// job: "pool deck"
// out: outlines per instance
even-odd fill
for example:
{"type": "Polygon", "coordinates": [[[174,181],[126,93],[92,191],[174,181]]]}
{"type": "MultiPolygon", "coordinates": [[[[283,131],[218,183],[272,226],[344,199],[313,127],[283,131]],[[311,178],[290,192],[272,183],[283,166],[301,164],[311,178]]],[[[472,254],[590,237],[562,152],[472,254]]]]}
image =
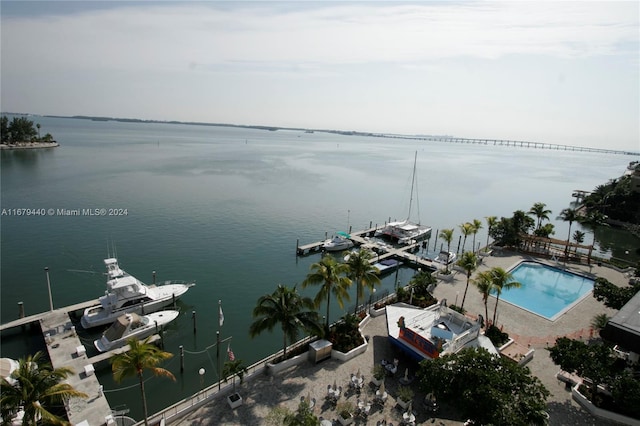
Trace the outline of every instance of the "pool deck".
{"type": "MultiPolygon", "coordinates": [[[[372,409],[367,424],[374,424],[384,419],[396,425],[400,424],[402,412],[394,407],[396,392],[406,368],[410,369],[409,375],[414,374],[415,364],[397,352],[387,340],[386,316],[374,317],[364,328],[364,334],[369,337],[370,345],[366,352],[344,363],[331,359],[315,364],[306,362],[274,377],[261,375],[245,383],[238,389],[246,403],[234,410],[229,409],[225,398],[219,398],[197,409],[173,424],[182,426],[211,425],[250,425],[267,424],[266,419],[272,408],[279,405],[295,410],[301,397],[309,395],[317,400],[315,414],[331,421],[337,418],[336,411],[324,403],[327,385],[336,382],[346,388],[351,373],[359,370],[370,380],[372,366],[384,359],[400,358],[397,377],[386,377],[385,386],[390,395],[385,407],[372,409]]],[[[590,326],[593,316],[603,313],[612,316],[616,311],[606,307],[592,297],[587,297],[553,322],[506,303],[498,303],[498,326],[503,326],[505,331],[521,345],[530,346],[536,349],[534,357],[527,365],[552,394],[548,399],[548,409],[551,425],[606,425],[607,423],[593,417],[572,400],[571,392],[555,376],[559,369],[551,360],[545,348],[547,344],[552,345],[557,337],[588,338],[592,332],[590,326]]],[[[444,405],[433,420],[419,402],[423,396],[416,392],[414,408],[417,412],[417,424],[462,425],[464,420],[459,418],[453,410],[444,405]]],[[[447,298],[448,303],[454,303],[457,293],[460,305],[467,278],[464,273],[457,272],[452,282],[439,282],[434,295],[439,299],[447,298]]],[[[625,285],[628,279],[621,273],[606,267],[571,265],[565,267],[575,272],[590,273],[596,276],[605,278],[617,285],[625,285]]],[[[480,271],[497,266],[509,269],[521,261],[534,258],[508,252],[484,258],[480,271]]],[[[484,313],[484,306],[477,288],[470,284],[464,306],[470,314],[484,313]]],[[[488,315],[492,316],[495,298],[490,298],[488,315]]],[[[357,399],[355,394],[346,398],[354,403],[357,399]]],[[[361,419],[354,424],[365,424],[361,419]]]]}

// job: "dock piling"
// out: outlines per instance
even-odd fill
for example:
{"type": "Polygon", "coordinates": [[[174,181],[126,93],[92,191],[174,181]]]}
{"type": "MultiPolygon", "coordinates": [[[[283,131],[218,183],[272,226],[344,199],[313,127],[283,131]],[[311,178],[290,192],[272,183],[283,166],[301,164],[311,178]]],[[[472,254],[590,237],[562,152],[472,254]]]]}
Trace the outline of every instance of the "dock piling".
{"type": "Polygon", "coordinates": [[[181,345],[179,346],[180,356],[180,372],[183,373],[184,371],[184,350],[183,345],[181,345]]]}
{"type": "Polygon", "coordinates": [[[48,293],[49,299],[50,309],[51,313],[53,310],[53,306],[51,288],[50,283],[49,272],[49,268],[47,267],[45,267],[46,278],[47,280],[48,293]]]}
{"type": "Polygon", "coordinates": [[[192,312],[193,328],[194,335],[196,332],[196,328],[197,330],[196,323],[196,312],[194,309],[192,312]]]}

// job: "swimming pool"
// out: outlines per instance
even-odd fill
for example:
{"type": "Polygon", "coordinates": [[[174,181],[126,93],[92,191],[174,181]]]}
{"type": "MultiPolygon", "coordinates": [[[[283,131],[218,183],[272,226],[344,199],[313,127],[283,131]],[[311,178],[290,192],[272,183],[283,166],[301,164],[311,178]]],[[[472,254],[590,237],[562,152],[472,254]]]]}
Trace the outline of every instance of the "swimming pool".
{"type": "Polygon", "coordinates": [[[521,283],[523,287],[503,290],[500,299],[552,321],[571,308],[589,294],[593,290],[594,280],[589,278],[568,272],[543,264],[535,262],[522,262],[510,271],[513,276],[514,280],[521,283]]]}

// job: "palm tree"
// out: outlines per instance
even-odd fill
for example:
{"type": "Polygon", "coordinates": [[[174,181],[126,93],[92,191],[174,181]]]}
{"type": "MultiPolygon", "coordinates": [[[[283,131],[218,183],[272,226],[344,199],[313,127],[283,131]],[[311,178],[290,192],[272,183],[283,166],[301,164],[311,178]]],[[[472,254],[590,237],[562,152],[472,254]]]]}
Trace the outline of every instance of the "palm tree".
{"type": "Polygon", "coordinates": [[[604,314],[599,314],[593,317],[591,324],[594,330],[599,332],[600,331],[605,328],[610,318],[608,315],[603,313],[604,314]]]}
{"type": "Polygon", "coordinates": [[[143,374],[145,370],[149,370],[156,376],[160,376],[167,377],[175,381],[174,375],[169,371],[163,368],[157,367],[159,363],[172,357],[173,354],[161,350],[150,342],[151,336],[142,341],[132,338],[127,341],[130,349],[126,352],[114,355],[110,359],[114,381],[120,383],[124,378],[137,376],[139,380],[143,407],[143,412],[145,425],[148,426],[148,413],[145,392],[143,374]]]}
{"type": "MultiPolygon", "coordinates": [[[[444,239],[447,243],[447,252],[450,253],[450,248],[451,242],[453,238],[453,234],[454,230],[452,229],[443,229],[439,234],[439,238],[440,238],[444,239]]],[[[449,265],[448,262],[445,266],[446,269],[445,269],[448,274],[449,270],[449,265]]]]}
{"type": "Polygon", "coordinates": [[[541,202],[536,202],[531,208],[528,213],[536,216],[537,220],[537,224],[536,229],[539,229],[541,226],[542,220],[549,220],[549,215],[553,211],[546,209],[546,204],[541,202]]]}
{"type": "Polygon", "coordinates": [[[476,236],[480,229],[482,229],[482,223],[481,221],[477,219],[473,219],[473,222],[471,223],[473,227],[472,233],[473,235],[473,242],[472,251],[476,252],[475,251],[475,248],[476,236]]]}
{"type": "Polygon", "coordinates": [[[477,287],[482,296],[482,298],[485,308],[485,329],[488,325],[488,299],[493,289],[493,284],[492,280],[491,271],[484,271],[477,274],[473,282],[477,287]]]}
{"type": "Polygon", "coordinates": [[[240,384],[244,383],[243,382],[244,375],[248,370],[244,365],[242,359],[236,359],[225,361],[222,372],[225,382],[228,382],[228,377],[232,377],[233,389],[234,394],[235,392],[235,376],[238,376],[240,380],[240,384]]]}
{"type": "MultiPolygon", "coordinates": [[[[579,230],[575,230],[573,235],[573,239],[576,243],[578,245],[584,243],[585,233],[579,230]]],[[[578,247],[576,245],[575,250],[576,255],[578,247]]]]}
{"type": "Polygon", "coordinates": [[[271,331],[279,323],[283,333],[283,356],[286,360],[287,342],[295,342],[298,338],[298,333],[302,327],[311,333],[321,335],[323,330],[319,323],[319,315],[315,310],[315,306],[311,298],[301,296],[297,291],[296,287],[290,288],[279,284],[277,289],[271,294],[260,297],[253,311],[253,317],[257,319],[250,325],[249,333],[252,338],[267,330],[271,331]]]}
{"type": "Polygon", "coordinates": [[[499,219],[495,216],[488,216],[484,219],[486,219],[488,230],[486,246],[486,251],[488,251],[489,245],[489,240],[490,234],[493,228],[497,225],[499,219]]]}
{"type": "MultiPolygon", "coordinates": [[[[596,236],[596,232],[597,228],[601,227],[608,226],[607,221],[606,223],[607,217],[598,211],[592,210],[587,216],[582,218],[580,221],[581,224],[591,229],[593,236],[592,242],[592,246],[595,246],[596,236]]],[[[589,260],[590,263],[590,257],[589,260]]]]}
{"type": "Polygon", "coordinates": [[[53,368],[51,364],[43,359],[44,353],[39,351],[33,356],[29,355],[18,361],[18,367],[11,375],[12,382],[2,378],[0,386],[0,414],[4,420],[3,424],[9,424],[22,408],[24,412],[22,425],[35,425],[41,421],[48,424],[70,424],[62,418],[50,412],[49,409],[67,402],[71,397],[87,398],[88,395],[75,389],[67,383],[62,383],[69,375],[73,374],[73,370],[67,367],[53,368]]]}
{"type": "Polygon", "coordinates": [[[357,313],[359,299],[364,297],[364,287],[368,287],[371,293],[376,285],[380,285],[381,281],[378,275],[379,271],[377,267],[373,266],[370,261],[372,255],[370,251],[366,250],[359,250],[349,254],[346,263],[349,267],[348,278],[355,282],[356,286],[356,301],[354,313],[357,313]]]}
{"type": "Polygon", "coordinates": [[[488,272],[490,272],[492,284],[492,287],[496,294],[496,305],[495,303],[493,318],[492,323],[495,325],[498,304],[500,296],[503,290],[507,290],[513,288],[520,288],[522,284],[514,280],[512,274],[500,267],[494,267],[488,272]]]}
{"type": "Polygon", "coordinates": [[[311,271],[301,285],[303,289],[310,285],[322,285],[314,300],[315,307],[319,307],[322,301],[327,300],[326,317],[325,331],[327,336],[329,332],[329,316],[331,293],[335,296],[341,310],[344,306],[344,300],[349,301],[350,297],[348,291],[351,281],[346,275],[349,271],[349,266],[342,263],[338,263],[331,255],[324,255],[320,261],[311,265],[310,268],[311,271]]]}
{"type": "Polygon", "coordinates": [[[461,310],[464,306],[464,304],[469,285],[471,275],[477,268],[477,263],[478,259],[476,254],[472,251],[468,252],[464,252],[455,264],[465,269],[467,278],[466,285],[462,301],[460,306],[461,310]]]}
{"type": "Polygon", "coordinates": [[[464,237],[463,242],[462,249],[462,253],[464,253],[465,252],[466,240],[468,236],[469,235],[473,233],[473,226],[471,223],[467,222],[460,225],[459,226],[460,230],[464,237]]]}
{"type": "Polygon", "coordinates": [[[569,239],[571,235],[571,227],[573,222],[579,219],[576,209],[566,208],[560,212],[559,219],[569,223],[569,228],[566,246],[565,247],[565,259],[567,258],[568,254],[569,243],[569,239]]]}

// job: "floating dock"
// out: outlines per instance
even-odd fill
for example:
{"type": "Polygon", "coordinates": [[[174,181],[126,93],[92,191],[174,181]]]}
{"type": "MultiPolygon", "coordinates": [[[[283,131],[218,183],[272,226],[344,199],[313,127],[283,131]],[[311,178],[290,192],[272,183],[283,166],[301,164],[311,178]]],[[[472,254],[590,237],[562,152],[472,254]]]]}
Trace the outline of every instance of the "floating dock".
{"type": "MultiPolygon", "coordinates": [[[[387,258],[396,258],[404,262],[405,264],[413,266],[417,269],[422,268],[435,271],[437,267],[431,260],[420,257],[413,253],[424,243],[420,241],[397,248],[386,244],[382,244],[364,237],[374,236],[377,226],[360,231],[349,232],[349,239],[362,249],[368,249],[378,254],[370,260],[371,264],[387,258]]],[[[301,246],[297,244],[296,249],[297,256],[302,256],[321,250],[325,240],[301,246]]]]}

